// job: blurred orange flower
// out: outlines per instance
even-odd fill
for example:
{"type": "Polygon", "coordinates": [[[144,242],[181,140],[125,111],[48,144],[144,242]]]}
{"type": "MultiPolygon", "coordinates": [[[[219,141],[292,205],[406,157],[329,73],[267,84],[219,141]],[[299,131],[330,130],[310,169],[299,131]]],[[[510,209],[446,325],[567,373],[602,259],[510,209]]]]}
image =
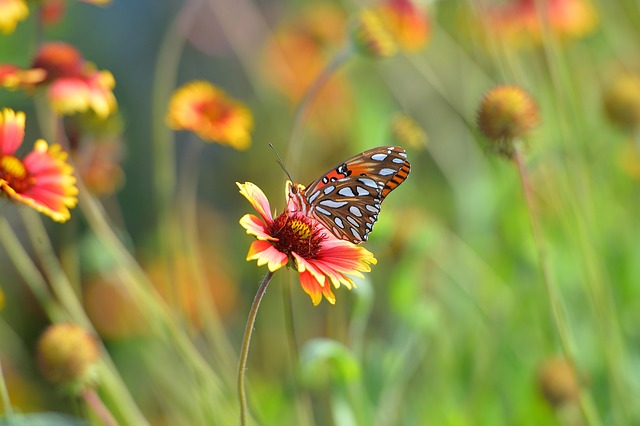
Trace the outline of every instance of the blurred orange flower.
{"type": "Polygon", "coordinates": [[[115,86],[115,81],[110,71],[98,71],[94,64],[84,60],[81,54],[72,46],[66,43],[54,42],[44,44],[36,56],[33,66],[44,69],[48,74],[44,83],[48,83],[48,96],[54,110],[58,113],[64,115],[71,115],[82,112],[92,111],[102,118],[106,118],[117,110],[117,102],[112,90],[115,86]]]}
{"type": "Polygon", "coordinates": [[[423,11],[411,0],[386,0],[377,7],[378,14],[381,18],[384,25],[394,38],[397,44],[403,49],[409,52],[414,52],[424,48],[429,40],[431,29],[427,14],[423,11]]]}
{"type": "Polygon", "coordinates": [[[0,64],[0,86],[9,89],[29,88],[45,80],[46,76],[46,71],[39,68],[27,69],[23,69],[11,64],[0,64]]]}
{"type": "Polygon", "coordinates": [[[491,8],[485,17],[486,21],[486,27],[498,38],[503,39],[509,44],[517,47],[541,43],[544,29],[548,25],[548,30],[559,37],[569,39],[578,39],[592,32],[597,25],[598,17],[594,8],[588,0],[544,0],[539,2],[535,0],[515,0],[502,5],[491,8]],[[540,4],[540,16],[538,13],[536,3],[540,4]]]}
{"type": "MultiPolygon", "coordinates": [[[[322,72],[335,54],[344,44],[347,36],[346,17],[342,9],[326,2],[311,4],[300,13],[277,28],[265,43],[261,59],[261,72],[266,82],[289,101],[291,105],[297,105],[309,88],[322,72]]],[[[350,131],[352,122],[350,118],[353,111],[353,97],[348,83],[341,73],[334,73],[324,84],[308,107],[310,129],[330,143],[339,140],[341,136],[350,131]]]]}
{"type": "Polygon", "coordinates": [[[0,192],[15,200],[27,205],[59,222],[66,222],[70,217],[70,211],[77,203],[77,195],[78,191],[75,185],[76,180],[73,174],[73,168],[67,162],[67,153],[63,151],[60,145],[49,146],[43,139],[37,140],[33,150],[22,159],[13,155],[23,142],[26,116],[23,112],[16,113],[10,109],[4,109],[0,115],[0,192]]]}
{"type": "Polygon", "coordinates": [[[0,0],[0,33],[9,34],[13,32],[18,22],[25,20],[29,14],[29,9],[25,0],[0,0]]]}
{"type": "Polygon", "coordinates": [[[220,89],[206,81],[191,81],[175,91],[170,101],[166,118],[167,125],[174,130],[190,130],[206,141],[215,141],[232,147],[239,150],[246,150],[251,144],[251,132],[253,125],[253,117],[249,109],[239,102],[230,98],[220,89]]]}
{"type": "MultiPolygon", "coordinates": [[[[303,13],[278,28],[272,36],[267,40],[263,52],[263,73],[269,83],[280,92],[289,98],[292,103],[297,103],[325,66],[327,61],[327,53],[338,48],[343,41],[346,33],[345,28],[346,18],[340,9],[332,5],[324,3],[309,6],[303,13]]],[[[347,89],[342,79],[335,75],[326,85],[320,97],[326,92],[343,92],[347,89]]]]}
{"type": "MultiPolygon", "coordinates": [[[[55,24],[61,19],[64,14],[66,7],[67,0],[41,0],[41,14],[40,14],[42,21],[46,24],[55,24]]],[[[111,0],[78,0],[85,3],[89,3],[99,5],[106,5],[111,3],[111,0]]]]}
{"type": "Polygon", "coordinates": [[[259,267],[266,264],[272,273],[286,265],[290,265],[299,272],[302,289],[311,297],[313,305],[318,305],[323,297],[334,305],[336,299],[331,289],[331,285],[338,289],[341,283],[349,289],[356,286],[350,276],[362,277],[362,273],[371,271],[370,264],[377,264],[376,260],[371,252],[348,241],[338,239],[328,232],[324,226],[312,218],[296,211],[290,205],[282,214],[273,218],[268,200],[262,191],[252,183],[248,182],[244,184],[237,183],[241,193],[251,204],[261,217],[246,213],[239,222],[246,230],[248,234],[255,236],[256,240],[251,244],[246,260],[256,260],[259,267]]]}

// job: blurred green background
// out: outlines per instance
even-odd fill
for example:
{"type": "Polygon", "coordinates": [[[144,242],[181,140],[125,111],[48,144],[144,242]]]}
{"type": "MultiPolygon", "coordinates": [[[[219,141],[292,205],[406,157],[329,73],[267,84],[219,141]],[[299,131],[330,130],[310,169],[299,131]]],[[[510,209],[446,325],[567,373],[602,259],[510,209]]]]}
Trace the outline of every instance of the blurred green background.
{"type": "MultiPolygon", "coordinates": [[[[69,0],[63,20],[42,30],[44,41],[67,40],[100,69],[112,71],[123,128],[122,137],[124,181],[115,193],[100,197],[113,229],[164,298],[134,291],[118,271],[128,270],[76,207],[68,225],[43,219],[66,273],[134,402],[151,425],[236,424],[235,367],[249,307],[265,268],[244,261],[251,239],[237,223],[252,208],[238,193],[235,182],[252,181],[264,190],[275,210],[283,211],[285,177],[267,143],[274,144],[299,182],[307,184],[344,159],[376,145],[401,144],[407,149],[412,174],[388,199],[366,247],[379,261],[354,290],[336,289],[337,305],[324,302],[315,308],[300,288],[296,271],[278,270],[259,310],[249,358],[247,378],[250,406],[256,425],[640,425],[640,255],[639,232],[640,142],[636,128],[619,129],[605,113],[602,99],[623,74],[637,72],[640,59],[640,6],[636,0],[591,1],[596,20],[581,35],[556,33],[554,20],[542,26],[542,39],[517,44],[512,33],[492,33],[483,18],[508,2],[447,0],[421,3],[430,21],[430,39],[425,49],[379,60],[355,55],[334,75],[305,120],[301,156],[288,155],[295,108],[302,91],[285,89],[312,81],[319,69],[304,60],[309,51],[287,51],[301,81],[284,81],[270,52],[275,34],[307,37],[324,66],[348,39],[348,17],[368,4],[326,1],[115,1],[106,8],[69,0]],[[541,230],[544,259],[539,258],[518,173],[514,163],[492,155],[474,121],[484,92],[502,83],[521,85],[538,103],[542,122],[528,140],[527,166],[541,230]],[[163,124],[169,95],[175,88],[195,78],[208,80],[251,108],[255,122],[252,147],[244,152],[200,140],[189,132],[170,132],[163,124]],[[155,180],[164,173],[153,166],[157,138],[168,138],[176,180],[166,223],[159,214],[155,180]],[[564,360],[539,262],[546,262],[566,321],[575,372],[564,360]],[[423,143],[407,145],[392,129],[398,112],[412,117],[428,136],[423,143]],[[184,337],[192,349],[185,350],[176,336],[184,337]],[[148,307],[166,306],[168,316],[148,307]]],[[[0,357],[14,410],[22,412],[63,411],[99,424],[77,400],[43,381],[35,365],[35,341],[50,321],[5,252],[0,255],[0,287],[5,296],[0,321],[0,357]]],[[[37,20],[32,16],[12,34],[0,36],[0,62],[28,66],[39,42],[37,20]]],[[[1,91],[1,106],[27,112],[27,147],[40,135],[32,98],[23,92],[1,91]]],[[[3,199],[0,208],[35,259],[16,206],[3,199]]],[[[123,424],[131,423],[116,397],[98,383],[97,389],[123,424]]],[[[552,0],[535,2],[543,9],[581,2],[552,0]]],[[[567,20],[580,18],[567,6],[567,20]]]]}

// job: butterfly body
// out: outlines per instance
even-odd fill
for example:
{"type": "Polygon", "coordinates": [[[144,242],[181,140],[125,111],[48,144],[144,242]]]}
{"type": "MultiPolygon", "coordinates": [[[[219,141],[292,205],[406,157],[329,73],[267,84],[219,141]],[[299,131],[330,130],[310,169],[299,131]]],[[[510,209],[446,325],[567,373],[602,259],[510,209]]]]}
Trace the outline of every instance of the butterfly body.
{"type": "Polygon", "coordinates": [[[287,190],[292,208],[316,219],[338,238],[350,241],[356,244],[366,241],[379,215],[382,202],[386,196],[406,179],[410,171],[410,166],[404,149],[396,146],[383,146],[366,151],[347,160],[324,174],[305,188],[303,185],[289,183],[287,190]]]}

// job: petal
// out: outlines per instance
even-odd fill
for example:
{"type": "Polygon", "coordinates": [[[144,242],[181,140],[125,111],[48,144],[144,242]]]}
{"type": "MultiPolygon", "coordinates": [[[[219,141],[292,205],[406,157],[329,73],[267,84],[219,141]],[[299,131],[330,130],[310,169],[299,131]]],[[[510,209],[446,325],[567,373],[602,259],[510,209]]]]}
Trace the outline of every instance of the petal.
{"type": "Polygon", "coordinates": [[[236,182],[237,186],[240,188],[240,192],[251,204],[254,208],[262,217],[265,222],[269,223],[273,221],[273,218],[270,212],[270,206],[267,198],[260,188],[251,182],[247,182],[243,184],[236,182]]]}
{"type": "Polygon", "coordinates": [[[15,152],[22,143],[24,136],[25,121],[26,119],[24,112],[15,113],[12,109],[4,108],[0,114],[0,154],[11,155],[15,152]]]}
{"type": "Polygon", "coordinates": [[[316,277],[307,271],[305,271],[300,273],[300,279],[301,285],[303,289],[311,298],[313,305],[316,306],[319,304],[323,295],[331,304],[335,304],[335,296],[331,290],[330,286],[322,286],[316,279],[316,277]]]}
{"type": "Polygon", "coordinates": [[[270,236],[267,232],[263,222],[259,218],[254,215],[250,214],[246,214],[241,218],[239,222],[242,227],[246,229],[247,234],[253,235],[260,240],[278,241],[278,239],[270,236]]]}
{"type": "Polygon", "coordinates": [[[267,264],[268,264],[268,268],[272,273],[288,263],[288,257],[286,254],[279,251],[269,243],[265,241],[257,240],[251,244],[246,260],[248,261],[253,260],[257,260],[258,267],[267,264]]]}

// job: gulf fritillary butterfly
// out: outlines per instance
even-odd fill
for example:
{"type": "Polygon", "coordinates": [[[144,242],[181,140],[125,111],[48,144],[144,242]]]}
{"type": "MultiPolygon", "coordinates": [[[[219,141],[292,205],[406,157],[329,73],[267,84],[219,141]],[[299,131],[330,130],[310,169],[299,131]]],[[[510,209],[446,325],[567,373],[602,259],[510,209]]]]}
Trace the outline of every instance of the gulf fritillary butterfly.
{"type": "Polygon", "coordinates": [[[382,202],[388,194],[406,179],[410,171],[410,164],[406,159],[407,155],[403,148],[396,146],[383,146],[368,150],[348,159],[336,167],[331,169],[305,188],[303,185],[287,182],[287,191],[297,210],[318,220],[336,237],[357,244],[366,241],[379,215],[382,202]]]}

